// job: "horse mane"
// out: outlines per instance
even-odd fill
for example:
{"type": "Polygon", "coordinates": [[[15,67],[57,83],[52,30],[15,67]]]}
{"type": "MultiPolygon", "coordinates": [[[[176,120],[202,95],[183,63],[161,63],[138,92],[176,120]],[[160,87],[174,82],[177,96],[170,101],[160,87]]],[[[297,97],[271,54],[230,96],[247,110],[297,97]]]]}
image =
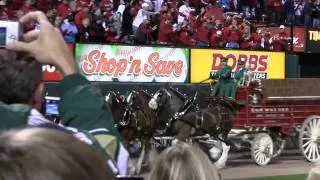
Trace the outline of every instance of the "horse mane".
{"type": "Polygon", "coordinates": [[[178,97],[184,101],[188,98],[176,89],[170,86],[169,89],[178,97]]]}

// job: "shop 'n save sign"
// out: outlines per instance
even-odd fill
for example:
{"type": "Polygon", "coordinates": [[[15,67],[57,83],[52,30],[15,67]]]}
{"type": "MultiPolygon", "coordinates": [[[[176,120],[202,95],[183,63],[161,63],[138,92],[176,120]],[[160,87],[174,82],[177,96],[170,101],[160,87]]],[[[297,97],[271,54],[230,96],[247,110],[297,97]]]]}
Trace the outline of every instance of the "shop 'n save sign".
{"type": "Polygon", "coordinates": [[[189,50],[185,48],[175,48],[153,47],[131,46],[107,45],[100,45],[78,44],[76,46],[76,60],[79,66],[80,71],[89,81],[108,81],[131,82],[186,82],[188,78],[189,64],[189,50]]]}
{"type": "MultiPolygon", "coordinates": [[[[42,73],[43,71],[42,77],[43,75],[43,81],[60,81],[62,79],[62,75],[61,74],[55,66],[49,65],[43,65],[42,68],[42,73]]],[[[71,52],[73,53],[74,51],[74,45],[72,44],[68,44],[68,46],[71,52]]]]}

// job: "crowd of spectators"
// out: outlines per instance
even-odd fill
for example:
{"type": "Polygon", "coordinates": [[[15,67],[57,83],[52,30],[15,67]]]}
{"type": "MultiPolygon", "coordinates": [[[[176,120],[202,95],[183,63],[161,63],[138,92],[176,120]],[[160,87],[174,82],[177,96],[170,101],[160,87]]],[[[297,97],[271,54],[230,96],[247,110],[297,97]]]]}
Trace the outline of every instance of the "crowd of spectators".
{"type": "MultiPolygon", "coordinates": [[[[106,108],[104,96],[95,90],[90,82],[78,73],[73,56],[63,38],[59,29],[53,27],[43,12],[31,12],[19,19],[22,25],[29,25],[33,22],[40,25],[39,31],[35,30],[23,34],[22,40],[12,42],[6,45],[6,49],[0,50],[0,113],[2,118],[0,128],[0,179],[7,180],[68,180],[98,180],[103,179],[114,180],[116,175],[125,175],[128,155],[124,149],[117,131],[110,111],[106,108]],[[61,124],[56,124],[48,120],[40,113],[43,100],[44,88],[41,78],[42,64],[51,64],[59,68],[64,77],[59,86],[62,100],[60,104],[59,112],[62,118],[61,124]]],[[[223,179],[217,169],[199,147],[179,142],[164,150],[156,159],[149,159],[152,164],[152,169],[148,179],[153,180],[219,180],[223,179]]],[[[319,166],[310,171],[308,180],[319,179],[319,166]]]]}
{"type": "MultiPolygon", "coordinates": [[[[0,19],[3,20],[9,19],[14,21],[30,11],[39,10],[45,12],[51,23],[60,28],[67,43],[118,43],[146,45],[153,44],[176,46],[187,46],[240,49],[245,49],[286,50],[291,43],[290,34],[283,29],[292,22],[296,25],[307,25],[316,27],[320,26],[320,7],[318,2],[313,0],[306,2],[302,0],[269,0],[265,1],[259,0],[220,0],[216,1],[210,0],[0,0],[0,19]],[[281,29],[278,34],[271,35],[268,25],[276,26],[281,29]],[[264,28],[257,28],[257,25],[261,23],[268,26],[264,28]]],[[[36,28],[36,24],[30,24],[24,31],[28,31],[36,28]]]]}

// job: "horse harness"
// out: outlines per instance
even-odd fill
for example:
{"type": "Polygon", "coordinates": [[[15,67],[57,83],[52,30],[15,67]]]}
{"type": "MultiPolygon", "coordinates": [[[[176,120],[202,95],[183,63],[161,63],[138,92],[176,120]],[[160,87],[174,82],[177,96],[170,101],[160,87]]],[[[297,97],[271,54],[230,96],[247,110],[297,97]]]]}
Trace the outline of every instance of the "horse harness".
{"type": "MultiPolygon", "coordinates": [[[[138,117],[137,116],[137,112],[131,108],[130,107],[126,107],[126,109],[122,119],[119,121],[119,125],[123,126],[121,127],[125,127],[127,126],[133,121],[135,124],[135,126],[138,132],[141,132],[142,130],[142,128],[138,117]]],[[[138,110],[136,111],[141,111],[141,114],[146,118],[144,119],[149,119],[150,122],[152,120],[148,118],[142,110],[138,110]]],[[[148,134],[148,132],[147,132],[143,132],[141,133],[148,134]]]]}
{"type": "MultiPolygon", "coordinates": [[[[170,128],[174,122],[178,120],[186,122],[187,124],[191,124],[190,123],[185,121],[182,119],[181,119],[184,115],[188,113],[188,112],[191,108],[193,106],[193,102],[187,106],[183,108],[181,112],[177,112],[172,115],[169,117],[169,121],[166,124],[167,128],[170,128]]],[[[195,128],[197,129],[201,129],[203,128],[204,116],[202,112],[200,110],[198,106],[196,106],[196,119],[195,128]]]]}

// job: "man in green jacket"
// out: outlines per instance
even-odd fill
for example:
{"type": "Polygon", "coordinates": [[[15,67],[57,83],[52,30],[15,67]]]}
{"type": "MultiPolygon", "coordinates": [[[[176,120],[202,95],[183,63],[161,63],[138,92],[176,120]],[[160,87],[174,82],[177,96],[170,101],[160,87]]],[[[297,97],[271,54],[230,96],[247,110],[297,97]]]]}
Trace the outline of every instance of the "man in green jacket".
{"type": "Polygon", "coordinates": [[[233,97],[234,98],[232,94],[232,88],[233,88],[231,84],[234,83],[232,78],[231,76],[232,70],[231,66],[228,65],[228,59],[224,57],[222,57],[220,67],[218,71],[214,76],[213,78],[218,78],[218,81],[214,86],[211,93],[212,96],[231,97],[233,97]]]}
{"type": "MultiPolygon", "coordinates": [[[[31,22],[38,22],[40,25],[40,30],[34,30],[27,33],[22,36],[22,41],[16,41],[7,45],[6,49],[18,52],[15,56],[0,56],[0,114],[1,118],[0,129],[5,130],[16,128],[29,127],[41,127],[54,129],[66,132],[72,134],[80,140],[92,145],[105,155],[108,164],[115,173],[121,175],[126,175],[128,157],[128,153],[120,141],[119,134],[115,128],[111,113],[106,104],[102,95],[98,93],[91,87],[90,82],[77,72],[73,55],[69,50],[59,30],[52,26],[43,12],[31,12],[21,18],[20,21],[21,25],[31,22]],[[43,97],[44,87],[42,81],[42,68],[41,64],[50,64],[56,66],[63,75],[63,79],[60,84],[60,92],[61,100],[59,110],[63,125],[57,125],[46,119],[40,113],[43,97]]],[[[3,52],[8,53],[9,51],[3,52]]]]}
{"type": "Polygon", "coordinates": [[[237,85],[240,86],[241,82],[243,81],[244,73],[246,69],[245,68],[245,62],[242,60],[238,60],[238,64],[237,69],[234,75],[234,79],[235,79],[237,85]]]}

